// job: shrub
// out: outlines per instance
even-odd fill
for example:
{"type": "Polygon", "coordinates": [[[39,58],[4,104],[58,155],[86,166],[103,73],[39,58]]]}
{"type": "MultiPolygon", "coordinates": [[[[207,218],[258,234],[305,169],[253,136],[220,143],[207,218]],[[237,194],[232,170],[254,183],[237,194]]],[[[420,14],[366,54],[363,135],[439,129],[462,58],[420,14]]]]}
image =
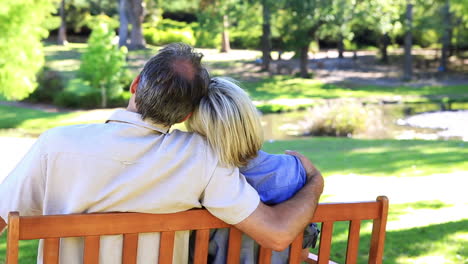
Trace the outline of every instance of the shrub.
{"type": "Polygon", "coordinates": [[[90,86],[89,82],[79,78],[70,81],[65,89],[54,97],[54,104],[61,107],[70,108],[87,108],[85,109],[95,108],[99,106],[101,101],[101,94],[99,90],[97,90],[90,86]]]}
{"type": "Polygon", "coordinates": [[[143,34],[145,39],[147,43],[154,45],[163,45],[175,42],[182,42],[191,45],[195,45],[196,42],[192,26],[184,22],[176,21],[168,19],[164,19],[156,23],[145,23],[143,26],[143,34]]]}
{"type": "Polygon", "coordinates": [[[101,92],[101,107],[107,107],[107,100],[121,93],[122,89],[119,82],[121,76],[124,70],[126,49],[123,47],[119,49],[114,40],[116,36],[114,31],[105,22],[99,22],[94,26],[90,37],[88,40],[88,46],[86,51],[83,55],[79,73],[84,80],[88,81],[90,86],[101,92]]]}
{"type": "Polygon", "coordinates": [[[325,136],[350,136],[358,133],[362,133],[369,129],[374,129],[382,121],[382,112],[373,107],[364,107],[361,103],[345,102],[340,102],[317,106],[316,106],[310,110],[310,114],[306,119],[304,123],[307,133],[314,135],[325,136]]]}
{"type": "Polygon", "coordinates": [[[64,89],[63,85],[63,81],[61,77],[59,72],[50,70],[46,68],[37,76],[38,83],[38,87],[26,100],[31,102],[52,103],[54,99],[54,97],[64,89]]]}

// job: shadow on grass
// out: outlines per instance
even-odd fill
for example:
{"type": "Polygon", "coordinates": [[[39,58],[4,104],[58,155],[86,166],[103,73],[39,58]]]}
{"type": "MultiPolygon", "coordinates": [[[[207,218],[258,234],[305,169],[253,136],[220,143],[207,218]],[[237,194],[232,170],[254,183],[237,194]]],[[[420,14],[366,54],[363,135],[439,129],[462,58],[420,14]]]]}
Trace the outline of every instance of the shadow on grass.
{"type": "Polygon", "coordinates": [[[16,128],[20,126],[24,122],[28,120],[39,118],[55,118],[69,114],[67,113],[51,113],[38,110],[29,109],[11,106],[0,105],[0,115],[1,117],[0,128],[4,129],[7,128],[16,128]]]}
{"type": "MultiPolygon", "coordinates": [[[[37,254],[38,242],[40,240],[27,240],[25,241],[20,241],[19,252],[19,262],[17,263],[26,263],[24,264],[36,263],[37,254]]],[[[7,232],[3,232],[5,233],[0,237],[0,264],[4,264],[5,263],[6,251],[6,236],[7,232]]]]}
{"type": "Polygon", "coordinates": [[[348,97],[360,98],[390,96],[410,96],[419,98],[420,99],[410,98],[404,100],[430,102],[434,101],[438,102],[444,98],[457,101],[468,101],[468,85],[434,86],[413,87],[411,86],[389,86],[367,85],[348,84],[342,82],[325,84],[317,80],[296,78],[291,76],[274,76],[251,82],[246,82],[243,86],[255,100],[270,100],[280,98],[311,98],[330,99],[348,97]]]}
{"type": "MultiPolygon", "coordinates": [[[[391,231],[387,231],[385,244],[384,257],[383,262],[387,264],[398,263],[415,263],[417,259],[427,259],[421,263],[466,263],[468,254],[466,234],[468,231],[468,219],[463,220],[407,229],[391,231]],[[465,238],[458,237],[464,232],[465,238]],[[434,258],[439,261],[434,262],[434,258]],[[433,259],[432,262],[428,259],[433,259]]],[[[332,243],[331,259],[339,263],[345,263],[346,249],[346,242],[348,231],[348,222],[338,222],[334,224],[332,243]]],[[[370,240],[370,231],[361,234],[358,259],[357,263],[367,263],[370,240]]],[[[369,221],[364,221],[360,227],[370,230],[371,224],[369,221]]],[[[317,249],[313,249],[312,252],[317,253],[317,249]]]]}
{"type": "Polygon", "coordinates": [[[383,175],[389,176],[410,175],[426,175],[438,173],[447,173],[456,170],[468,170],[466,159],[468,155],[468,149],[465,142],[451,141],[393,140],[368,140],[341,138],[314,137],[297,140],[268,142],[265,143],[263,149],[268,152],[275,153],[282,153],[288,149],[296,150],[310,158],[325,174],[346,174],[350,173],[376,176],[383,175]]]}

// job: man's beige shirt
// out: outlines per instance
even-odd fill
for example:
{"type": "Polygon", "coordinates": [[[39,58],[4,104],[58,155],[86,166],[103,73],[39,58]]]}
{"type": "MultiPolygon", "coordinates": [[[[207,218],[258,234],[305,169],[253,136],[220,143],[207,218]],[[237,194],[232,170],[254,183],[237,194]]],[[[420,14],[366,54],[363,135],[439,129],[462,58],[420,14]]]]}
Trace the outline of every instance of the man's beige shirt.
{"type": "MultiPolygon", "coordinates": [[[[40,215],[120,211],[124,212],[171,213],[204,206],[214,215],[228,223],[234,224],[243,220],[257,208],[259,201],[258,194],[239,173],[237,168],[230,168],[220,165],[217,157],[200,135],[175,130],[168,134],[168,128],[143,121],[139,114],[123,110],[117,110],[106,123],[70,126],[52,129],[42,135],[23,159],[0,186],[0,216],[6,220],[9,211],[19,211],[21,215],[40,215]]],[[[159,234],[142,234],[139,238],[138,263],[157,263],[159,234]]],[[[122,236],[109,236],[101,239],[100,263],[121,263],[122,236]]],[[[82,239],[61,239],[61,263],[69,264],[82,263],[81,251],[83,247],[82,239]]],[[[188,232],[180,232],[178,236],[175,252],[174,263],[186,263],[188,232]]]]}

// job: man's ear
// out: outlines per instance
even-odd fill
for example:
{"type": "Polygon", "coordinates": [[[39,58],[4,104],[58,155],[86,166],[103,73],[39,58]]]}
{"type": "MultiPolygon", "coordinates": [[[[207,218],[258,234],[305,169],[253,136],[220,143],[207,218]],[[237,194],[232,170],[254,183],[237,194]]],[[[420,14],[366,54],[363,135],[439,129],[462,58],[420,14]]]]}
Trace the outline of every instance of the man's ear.
{"type": "Polygon", "coordinates": [[[179,123],[181,123],[185,121],[191,117],[192,113],[191,111],[186,117],[182,119],[179,123]]]}
{"type": "Polygon", "coordinates": [[[130,90],[131,94],[135,94],[140,80],[140,75],[137,75],[135,79],[132,82],[130,86],[130,90]]]}

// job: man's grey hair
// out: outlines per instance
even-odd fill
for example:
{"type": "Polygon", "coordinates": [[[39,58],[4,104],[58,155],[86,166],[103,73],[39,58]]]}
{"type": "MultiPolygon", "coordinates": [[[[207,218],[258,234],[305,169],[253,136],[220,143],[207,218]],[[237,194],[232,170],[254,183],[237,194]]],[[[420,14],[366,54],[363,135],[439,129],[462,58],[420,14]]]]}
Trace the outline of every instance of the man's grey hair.
{"type": "Polygon", "coordinates": [[[202,54],[196,52],[188,45],[181,43],[173,43],[166,46],[147,62],[140,74],[140,79],[136,93],[136,106],[143,119],[147,118],[156,123],[170,126],[181,121],[192,112],[199,103],[202,97],[207,94],[210,77],[206,69],[202,66],[201,62],[202,54]]]}

